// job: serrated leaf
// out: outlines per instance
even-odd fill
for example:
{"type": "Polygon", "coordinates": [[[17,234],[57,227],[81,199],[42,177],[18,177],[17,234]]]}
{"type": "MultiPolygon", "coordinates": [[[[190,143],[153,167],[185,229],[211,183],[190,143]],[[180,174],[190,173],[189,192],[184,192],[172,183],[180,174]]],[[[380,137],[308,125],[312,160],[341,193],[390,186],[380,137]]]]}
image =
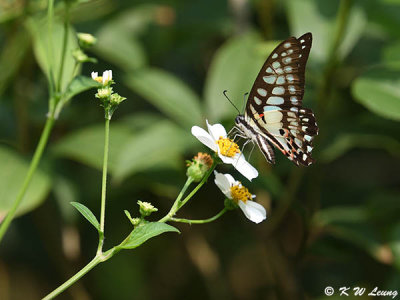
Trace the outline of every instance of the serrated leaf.
{"type": "Polygon", "coordinates": [[[94,215],[90,210],[89,208],[82,204],[77,202],[71,202],[71,205],[75,207],[82,215],[83,216],[99,231],[100,231],[100,225],[97,219],[94,215]]]}
{"type": "Polygon", "coordinates": [[[359,77],[353,82],[352,89],[352,93],[358,102],[376,114],[389,119],[400,121],[400,79],[398,75],[398,71],[385,68],[374,68],[359,77]]]}
{"type": "MultiPolygon", "coordinates": [[[[29,162],[15,152],[5,147],[0,147],[0,160],[1,164],[0,171],[0,221],[3,219],[12,206],[18,194],[23,182],[29,168],[29,162]]],[[[42,203],[46,198],[51,186],[50,178],[43,170],[38,169],[35,173],[22,201],[16,213],[17,216],[28,212],[34,209],[42,203]]]]}
{"type": "Polygon", "coordinates": [[[227,90],[230,99],[239,109],[243,108],[244,94],[250,90],[258,72],[269,53],[261,54],[259,44],[262,40],[256,35],[251,33],[240,37],[232,39],[222,46],[217,52],[212,61],[206,80],[204,92],[207,118],[213,122],[217,122],[227,117],[233,117],[237,112],[227,100],[223,97],[223,91],[227,90]]]}
{"type": "Polygon", "coordinates": [[[123,249],[133,249],[139,246],[145,242],[149,239],[159,235],[166,232],[175,232],[180,233],[178,229],[170,225],[163,223],[155,222],[151,222],[136,228],[132,231],[129,237],[125,243],[120,247],[123,249]]]}
{"type": "Polygon", "coordinates": [[[182,81],[171,74],[161,70],[155,69],[142,69],[144,70],[137,71],[126,79],[127,86],[131,88],[163,112],[173,120],[175,120],[185,128],[189,128],[196,124],[200,124],[202,120],[202,114],[200,104],[200,99],[194,91],[182,81]]]}

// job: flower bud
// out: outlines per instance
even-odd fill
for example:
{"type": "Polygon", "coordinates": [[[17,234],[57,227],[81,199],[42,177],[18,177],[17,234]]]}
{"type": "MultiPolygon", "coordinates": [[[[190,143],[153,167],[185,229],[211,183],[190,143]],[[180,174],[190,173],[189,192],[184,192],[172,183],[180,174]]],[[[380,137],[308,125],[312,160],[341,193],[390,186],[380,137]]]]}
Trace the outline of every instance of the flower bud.
{"type": "Polygon", "coordinates": [[[92,58],[86,55],[81,49],[78,48],[73,51],[72,50],[72,55],[76,61],[76,62],[80,63],[89,62],[95,63],[98,61],[94,58],[92,58]]]}
{"type": "Polygon", "coordinates": [[[211,167],[213,163],[213,160],[209,154],[200,152],[191,160],[193,161],[187,163],[188,168],[187,171],[187,176],[192,178],[194,182],[198,182],[201,181],[204,176],[211,167]]]}
{"type": "Polygon", "coordinates": [[[95,95],[96,98],[102,99],[106,99],[111,96],[112,90],[112,88],[110,87],[104,87],[106,88],[102,88],[98,89],[97,93],[95,95]]]}
{"type": "Polygon", "coordinates": [[[140,213],[143,217],[148,216],[152,213],[158,211],[158,209],[154,207],[151,203],[147,202],[145,202],[138,200],[137,204],[139,205],[140,209],[140,213]]]}
{"type": "Polygon", "coordinates": [[[135,226],[135,227],[140,224],[142,220],[139,218],[132,218],[129,212],[130,211],[124,210],[124,212],[127,217],[133,226],[135,226]]]}
{"type": "Polygon", "coordinates": [[[94,45],[97,41],[97,40],[93,35],[86,33],[79,33],[77,34],[78,38],[79,44],[81,47],[86,49],[94,45]]]}
{"type": "Polygon", "coordinates": [[[126,100],[126,98],[119,95],[120,94],[115,93],[111,95],[110,101],[112,105],[118,105],[125,100],[126,100]]]}

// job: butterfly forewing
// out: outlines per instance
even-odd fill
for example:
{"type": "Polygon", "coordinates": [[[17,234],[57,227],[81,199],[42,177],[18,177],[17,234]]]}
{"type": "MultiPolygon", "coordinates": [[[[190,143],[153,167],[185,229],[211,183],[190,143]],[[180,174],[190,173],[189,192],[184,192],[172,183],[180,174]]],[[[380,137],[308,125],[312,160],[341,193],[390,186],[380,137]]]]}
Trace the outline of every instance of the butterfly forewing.
{"type": "Polygon", "coordinates": [[[246,107],[245,114],[245,118],[255,125],[259,132],[266,139],[273,144],[289,158],[297,164],[310,165],[313,161],[311,155],[313,138],[318,132],[318,128],[312,111],[302,107],[302,101],[304,93],[305,77],[305,67],[310,52],[312,41],[312,37],[311,33],[307,33],[297,39],[293,36],[279,44],[266,61],[260,71],[251,90],[246,107]]]}

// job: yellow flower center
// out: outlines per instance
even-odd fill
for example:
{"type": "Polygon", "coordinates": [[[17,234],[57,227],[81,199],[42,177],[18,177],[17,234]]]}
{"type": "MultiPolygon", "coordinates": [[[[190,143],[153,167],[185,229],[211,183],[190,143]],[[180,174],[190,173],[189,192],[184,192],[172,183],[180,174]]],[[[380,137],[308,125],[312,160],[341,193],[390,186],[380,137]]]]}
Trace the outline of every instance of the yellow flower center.
{"type": "Polygon", "coordinates": [[[97,76],[99,77],[94,78],[94,80],[100,83],[102,83],[102,76],[97,76]]]}
{"type": "Polygon", "coordinates": [[[218,144],[220,151],[222,155],[230,157],[234,157],[236,153],[240,153],[240,150],[238,145],[230,139],[228,138],[224,138],[221,136],[218,141],[215,142],[218,144]]]}
{"type": "Polygon", "coordinates": [[[248,189],[240,184],[232,186],[230,190],[231,192],[232,199],[236,201],[237,202],[240,200],[246,203],[247,200],[251,200],[252,199],[252,195],[248,190],[248,189]]]}

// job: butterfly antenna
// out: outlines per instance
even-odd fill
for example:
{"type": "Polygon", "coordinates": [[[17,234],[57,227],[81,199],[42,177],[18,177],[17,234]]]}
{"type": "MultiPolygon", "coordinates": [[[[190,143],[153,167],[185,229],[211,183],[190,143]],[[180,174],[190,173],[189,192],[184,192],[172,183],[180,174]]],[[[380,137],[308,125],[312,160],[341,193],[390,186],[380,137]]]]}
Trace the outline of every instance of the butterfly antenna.
{"type": "Polygon", "coordinates": [[[240,115],[240,112],[233,102],[231,101],[227,95],[227,90],[224,90],[223,94],[226,98],[233,106],[238,112],[240,115]]]}
{"type": "Polygon", "coordinates": [[[246,102],[246,98],[249,93],[247,91],[244,95],[244,99],[243,103],[242,112],[243,113],[245,108],[246,102]]]}

